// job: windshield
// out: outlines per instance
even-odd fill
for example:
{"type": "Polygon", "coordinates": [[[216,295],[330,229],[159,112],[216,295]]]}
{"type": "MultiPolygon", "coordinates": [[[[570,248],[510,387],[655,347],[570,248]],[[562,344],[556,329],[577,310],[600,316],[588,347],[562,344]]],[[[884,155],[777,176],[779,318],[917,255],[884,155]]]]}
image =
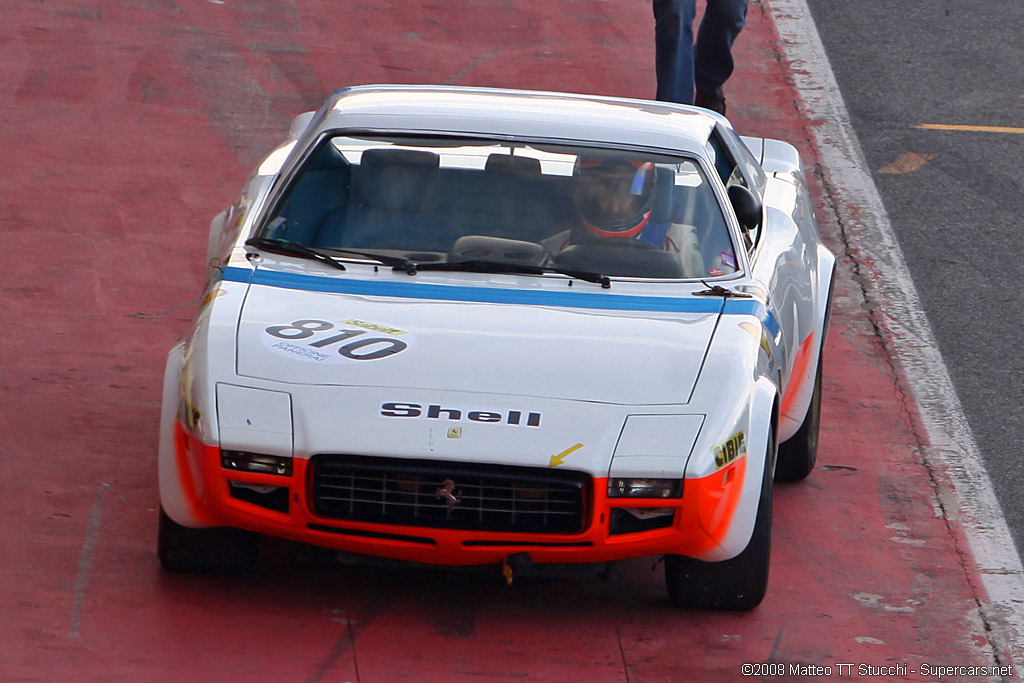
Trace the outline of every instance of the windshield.
{"type": "Polygon", "coordinates": [[[608,149],[445,138],[381,138],[339,136],[324,140],[296,175],[258,236],[329,250],[349,250],[403,257],[421,263],[502,263],[546,269],[586,271],[610,276],[652,278],[705,278],[727,275],[737,270],[736,254],[717,199],[698,164],[690,159],[608,149]]]}

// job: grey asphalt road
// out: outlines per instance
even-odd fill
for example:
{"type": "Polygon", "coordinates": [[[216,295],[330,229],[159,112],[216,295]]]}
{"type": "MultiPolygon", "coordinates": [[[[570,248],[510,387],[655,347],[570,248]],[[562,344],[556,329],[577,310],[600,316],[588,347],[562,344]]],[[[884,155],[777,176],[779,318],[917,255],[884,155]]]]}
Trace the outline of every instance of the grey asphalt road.
{"type": "Polygon", "coordinates": [[[863,150],[960,399],[1018,549],[1024,550],[1024,331],[1024,266],[1020,260],[1024,235],[1024,0],[856,0],[807,0],[863,150]]]}

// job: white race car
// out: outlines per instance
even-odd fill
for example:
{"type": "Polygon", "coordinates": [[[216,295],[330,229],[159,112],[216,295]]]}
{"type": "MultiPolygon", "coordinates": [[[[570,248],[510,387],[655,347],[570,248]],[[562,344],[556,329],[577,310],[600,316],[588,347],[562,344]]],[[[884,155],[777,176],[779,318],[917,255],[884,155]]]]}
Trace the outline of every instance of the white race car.
{"type": "Polygon", "coordinates": [[[765,595],[769,568],[772,480],[801,480],[815,463],[821,396],[821,354],[826,333],[835,258],[820,240],[797,151],[786,142],[739,137],[726,119],[705,110],[668,103],[555,93],[427,86],[364,86],[337,91],[319,109],[296,117],[287,140],[261,163],[235,203],[210,224],[207,292],[187,338],[170,351],[165,374],[159,453],[160,516],[158,554],[166,570],[239,572],[253,566],[260,533],[352,553],[434,564],[501,566],[507,577],[530,563],[604,562],[640,556],[663,556],[668,593],[679,606],[753,609],[765,595]]]}

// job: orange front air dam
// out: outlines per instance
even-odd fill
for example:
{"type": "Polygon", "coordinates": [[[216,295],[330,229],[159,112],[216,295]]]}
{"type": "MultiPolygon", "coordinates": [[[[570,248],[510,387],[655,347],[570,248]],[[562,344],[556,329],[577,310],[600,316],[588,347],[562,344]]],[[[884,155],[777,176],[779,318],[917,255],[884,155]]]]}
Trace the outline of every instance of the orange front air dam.
{"type": "Polygon", "coordinates": [[[440,565],[474,565],[499,563],[511,555],[526,553],[536,563],[568,563],[599,562],[669,553],[699,555],[719,544],[729,529],[742,489],[747,460],[744,456],[706,477],[685,480],[682,499],[608,499],[606,478],[595,478],[589,527],[580,534],[499,533],[351,522],[315,516],[309,503],[308,460],[295,459],[291,478],[222,469],[219,448],[205,445],[184,429],[180,422],[176,426],[179,472],[185,496],[197,518],[216,526],[231,526],[349,552],[440,565]],[[610,511],[617,507],[652,508],[676,507],[675,523],[669,528],[609,536],[610,511]],[[277,512],[231,497],[229,481],[289,487],[289,512],[277,512]]]}

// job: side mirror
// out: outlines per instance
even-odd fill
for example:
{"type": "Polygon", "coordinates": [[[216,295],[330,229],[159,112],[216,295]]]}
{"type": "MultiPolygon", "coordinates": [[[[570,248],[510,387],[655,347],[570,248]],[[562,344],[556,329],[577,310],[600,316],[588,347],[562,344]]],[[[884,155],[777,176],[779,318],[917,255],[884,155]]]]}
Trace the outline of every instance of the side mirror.
{"type": "Polygon", "coordinates": [[[315,115],[315,112],[309,111],[297,115],[292,121],[289,132],[289,139],[298,139],[308,127],[315,115]]]}
{"type": "Polygon", "coordinates": [[[220,267],[224,265],[229,246],[235,235],[235,230],[237,226],[232,224],[236,218],[236,209],[232,206],[225,209],[211,220],[208,237],[207,254],[207,279],[220,267]]]}
{"type": "Polygon", "coordinates": [[[762,205],[759,199],[747,188],[737,185],[728,187],[728,196],[741,228],[745,233],[756,229],[760,226],[762,217],[762,205]]]}

